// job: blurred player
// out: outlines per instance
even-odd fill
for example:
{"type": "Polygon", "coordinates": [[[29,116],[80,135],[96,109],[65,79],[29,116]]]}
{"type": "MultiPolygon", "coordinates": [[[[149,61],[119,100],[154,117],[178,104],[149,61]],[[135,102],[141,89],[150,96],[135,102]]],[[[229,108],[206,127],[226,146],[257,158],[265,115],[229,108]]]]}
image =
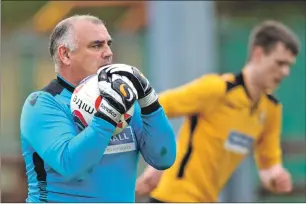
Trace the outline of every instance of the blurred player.
{"type": "Polygon", "coordinates": [[[74,16],[63,20],[55,28],[51,36],[50,50],[51,56],[54,60],[57,79],[54,80],[42,90],[34,92],[27,98],[24,104],[21,116],[21,133],[22,153],[25,161],[28,180],[28,195],[26,202],[135,202],[135,188],[138,160],[140,152],[149,164],[158,169],[168,169],[173,163],[176,155],[175,136],[170,124],[158,102],[158,98],[154,90],[146,79],[145,89],[137,88],[137,94],[132,91],[130,86],[123,79],[109,80],[102,69],[99,75],[99,84],[104,83],[109,85],[99,89],[103,99],[91,123],[83,131],[79,132],[75,124],[69,107],[71,97],[75,87],[80,81],[88,76],[96,73],[101,66],[108,65],[112,62],[112,52],[110,47],[112,40],[106,28],[101,20],[93,16],[74,16]],[[140,103],[136,103],[134,113],[128,127],[116,136],[112,136],[122,114],[133,105],[137,97],[140,103]],[[149,96],[150,101],[144,97],[144,93],[149,96]],[[113,150],[105,152],[106,148],[113,150]]]}
{"type": "Polygon", "coordinates": [[[292,184],[289,172],[282,165],[282,156],[280,144],[282,109],[282,105],[269,93],[277,88],[282,80],[289,75],[291,66],[295,61],[299,51],[298,39],[285,25],[274,21],[264,21],[253,30],[249,40],[249,58],[241,73],[220,75],[214,74],[205,75],[187,84],[160,94],[160,102],[169,118],[185,116],[186,118],[179,132],[177,157],[174,165],[166,171],[158,171],[150,166],[138,180],[136,186],[136,195],[141,196],[151,193],[151,202],[216,202],[220,192],[232,174],[247,154],[253,151],[259,171],[260,177],[264,187],[275,193],[286,193],[291,191],[292,184]]]}

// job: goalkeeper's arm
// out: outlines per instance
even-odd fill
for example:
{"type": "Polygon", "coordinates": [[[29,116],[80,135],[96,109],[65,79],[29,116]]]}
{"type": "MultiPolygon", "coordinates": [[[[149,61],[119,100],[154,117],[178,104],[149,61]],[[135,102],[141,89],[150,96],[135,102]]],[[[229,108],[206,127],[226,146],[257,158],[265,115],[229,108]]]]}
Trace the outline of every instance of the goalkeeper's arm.
{"type": "Polygon", "coordinates": [[[145,161],[155,168],[161,170],[171,167],[175,160],[176,154],[175,134],[163,110],[158,101],[158,97],[156,93],[145,76],[136,68],[126,65],[118,65],[114,64],[101,69],[97,72],[106,77],[112,77],[116,74],[127,77],[135,88],[138,96],[138,105],[136,108],[135,113],[131,125],[136,133],[138,145],[145,161]]]}
{"type": "Polygon", "coordinates": [[[147,163],[157,169],[162,170],[166,169],[172,166],[175,160],[176,156],[176,151],[175,134],[161,106],[152,113],[147,115],[143,114],[141,116],[139,106],[136,106],[135,111],[131,125],[135,131],[137,139],[137,142],[143,157],[147,163]]]}
{"type": "Polygon", "coordinates": [[[134,94],[133,100],[126,104],[124,97],[119,101],[120,95],[118,90],[122,81],[116,81],[109,84],[109,89],[104,89],[102,94],[103,98],[101,105],[89,126],[80,133],[78,135],[71,115],[67,115],[62,106],[51,94],[44,92],[37,92],[37,98],[35,104],[31,103],[31,98],[34,96],[29,96],[24,105],[21,117],[21,136],[30,143],[33,148],[43,160],[57,172],[68,179],[80,176],[100,162],[105,150],[109,143],[110,139],[121,116],[133,103],[136,99],[134,94]],[[106,109],[112,109],[113,114],[109,113],[106,109]],[[109,92],[113,93],[110,96],[109,92]]]}
{"type": "Polygon", "coordinates": [[[91,124],[80,133],[77,134],[74,122],[62,109],[61,105],[48,93],[40,92],[34,107],[29,102],[29,100],[26,101],[21,116],[21,131],[22,137],[30,143],[33,148],[44,161],[56,171],[63,176],[69,179],[79,176],[85,172],[100,161],[112,135],[115,129],[115,126],[108,122],[98,117],[94,117],[91,124]]]}

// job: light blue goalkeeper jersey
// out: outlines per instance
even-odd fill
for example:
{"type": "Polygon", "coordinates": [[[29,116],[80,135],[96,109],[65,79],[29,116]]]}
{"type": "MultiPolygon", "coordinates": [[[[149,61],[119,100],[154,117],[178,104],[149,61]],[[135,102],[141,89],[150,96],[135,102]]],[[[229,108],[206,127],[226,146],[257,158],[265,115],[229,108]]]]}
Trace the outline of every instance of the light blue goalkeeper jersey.
{"type": "Polygon", "coordinates": [[[74,122],[69,106],[74,87],[59,76],[42,90],[32,93],[26,100],[22,110],[21,119],[21,133],[22,153],[25,161],[28,180],[28,195],[27,202],[135,202],[135,186],[139,154],[140,152],[148,164],[160,170],[167,169],[173,164],[176,155],[175,136],[170,124],[161,107],[149,115],[141,115],[140,108],[137,104],[129,126],[116,136],[111,136],[116,127],[100,118],[95,117],[87,128],[80,132],[74,122]]]}

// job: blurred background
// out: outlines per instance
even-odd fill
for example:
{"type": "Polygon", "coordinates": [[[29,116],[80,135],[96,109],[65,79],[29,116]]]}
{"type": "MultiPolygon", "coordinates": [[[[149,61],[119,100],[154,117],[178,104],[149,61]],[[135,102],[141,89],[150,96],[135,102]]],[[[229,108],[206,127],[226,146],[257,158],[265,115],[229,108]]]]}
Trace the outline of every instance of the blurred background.
{"type": "MultiPolygon", "coordinates": [[[[284,81],[276,94],[284,105],[282,144],[284,152],[284,163],[293,175],[294,190],[291,194],[283,196],[270,194],[261,188],[254,163],[251,157],[246,159],[231,179],[227,186],[220,196],[220,201],[227,202],[306,202],[306,184],[305,93],[305,70],[306,2],[300,1],[193,1],[180,2],[166,1],[52,1],[2,1],[1,6],[1,140],[0,146],[1,162],[1,202],[24,202],[27,192],[26,181],[23,162],[20,154],[19,123],[21,107],[28,94],[34,90],[43,88],[49,81],[55,77],[54,68],[48,52],[48,38],[51,31],[57,22],[68,16],[75,14],[93,14],[104,20],[114,40],[113,51],[115,56],[114,61],[136,66],[144,72],[158,92],[170,88],[186,83],[200,75],[212,72],[238,72],[244,64],[247,54],[248,36],[253,26],[262,20],[271,19],[279,20],[291,27],[300,38],[302,47],[300,54],[289,78],[284,81]]],[[[182,119],[171,121],[176,132],[182,119]]],[[[142,160],[139,166],[139,174],[143,172],[144,164],[142,160]]],[[[137,198],[138,201],[146,201],[145,198],[137,198]]]]}

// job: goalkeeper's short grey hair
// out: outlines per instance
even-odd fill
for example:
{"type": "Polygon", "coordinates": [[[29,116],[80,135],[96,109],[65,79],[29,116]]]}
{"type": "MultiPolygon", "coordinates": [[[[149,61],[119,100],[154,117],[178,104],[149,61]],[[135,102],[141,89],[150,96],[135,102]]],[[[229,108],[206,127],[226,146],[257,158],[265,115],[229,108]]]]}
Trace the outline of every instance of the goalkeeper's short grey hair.
{"type": "Polygon", "coordinates": [[[97,17],[90,15],[74,15],[70,17],[65,19],[58,23],[52,32],[50,38],[49,50],[51,57],[55,63],[55,67],[56,71],[58,71],[59,62],[59,58],[57,52],[58,46],[63,45],[68,48],[72,51],[76,50],[78,45],[76,37],[73,30],[73,23],[78,20],[83,20],[88,21],[94,24],[101,24],[105,25],[103,21],[97,17]]]}

